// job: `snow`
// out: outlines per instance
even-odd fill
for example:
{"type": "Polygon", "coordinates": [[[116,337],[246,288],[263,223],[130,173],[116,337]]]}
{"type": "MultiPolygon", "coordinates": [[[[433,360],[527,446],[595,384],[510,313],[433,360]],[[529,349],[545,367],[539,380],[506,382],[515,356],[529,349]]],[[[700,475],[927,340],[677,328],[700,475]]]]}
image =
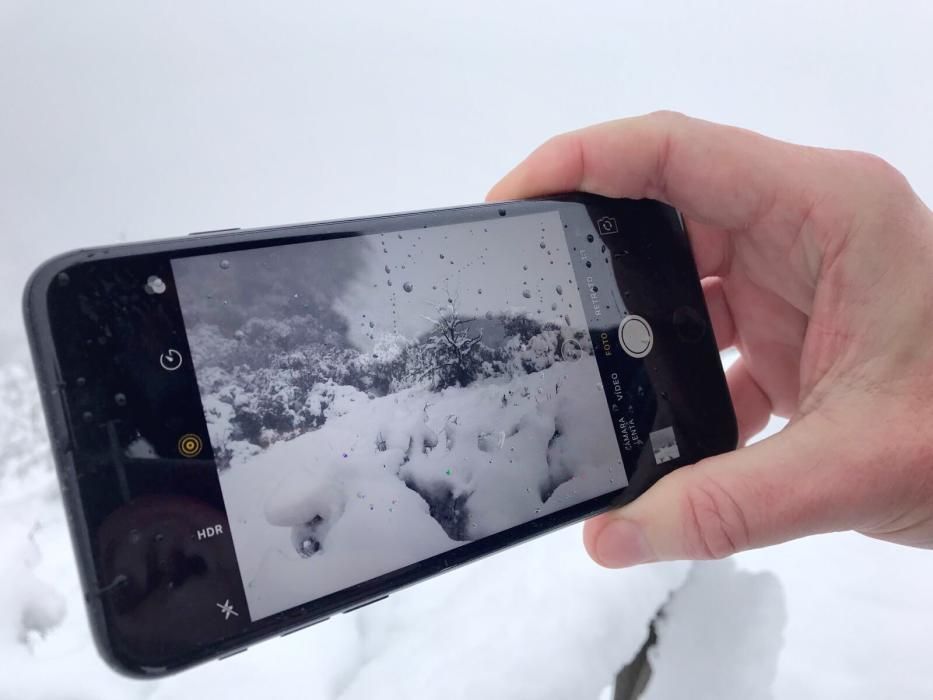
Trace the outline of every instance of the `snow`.
{"type": "Polygon", "coordinates": [[[282,442],[221,472],[221,484],[252,617],[256,619],[457,547],[464,540],[477,539],[594,496],[626,481],[610,422],[606,417],[595,364],[590,356],[573,362],[562,362],[540,372],[519,375],[510,381],[487,379],[466,387],[451,387],[439,393],[420,387],[370,400],[358,392],[353,408],[330,418],[321,428],[291,440],[282,442]],[[454,515],[431,514],[428,502],[439,508],[453,501],[458,504],[454,515]],[[500,427],[501,443],[488,446],[488,434],[500,427]],[[592,391],[567,389],[590,386],[592,391]],[[552,439],[559,424],[561,437],[552,439]]]}
{"type": "Polygon", "coordinates": [[[738,570],[734,561],[701,562],[694,565],[684,585],[673,594],[656,626],[659,641],[649,652],[652,675],[644,694],[644,700],[678,700],[684,697],[684,688],[691,688],[690,699],[695,700],[718,700],[731,697],[752,700],[770,699],[787,616],[781,582],[770,572],[752,573],[738,570]]]}
{"type": "MultiPolygon", "coordinates": [[[[667,106],[805,143],[872,150],[902,168],[926,202],[933,200],[933,134],[926,123],[933,108],[933,45],[927,40],[933,6],[924,2],[887,3],[798,0],[767,7],[754,3],[567,3],[331,4],[205,2],[176,7],[91,0],[73,5],[6,0],[0,6],[0,81],[5,100],[0,116],[0,227],[7,252],[0,257],[0,375],[4,378],[0,415],[0,684],[1,700],[177,700],[220,696],[325,699],[369,691],[369,697],[455,697],[468,682],[476,698],[597,697],[645,638],[649,618],[687,576],[687,565],[655,566],[624,572],[601,571],[581,553],[578,528],[570,528],[404,591],[379,604],[156,684],[127,681],[103,666],[91,644],[65,523],[30,378],[17,302],[28,272],[43,259],[70,247],[173,235],[195,230],[322,219],[476,201],[495,179],[543,138],[588,123],[667,106]]],[[[787,615],[771,691],[772,697],[932,697],[930,662],[933,560],[928,551],[896,547],[848,533],[802,540],[736,557],[738,572],[768,572],[780,581],[787,615]]],[[[721,671],[721,640],[756,641],[737,633],[710,635],[702,645],[681,650],[663,673],[700,698],[712,686],[722,699],[750,697],[712,684],[699,668],[721,671]]],[[[775,590],[736,587],[743,605],[764,605],[775,590]]],[[[721,612],[723,602],[707,586],[702,605],[721,612]]],[[[775,638],[772,618],[761,644],[775,638]]],[[[762,686],[772,671],[760,664],[762,686]]]]}

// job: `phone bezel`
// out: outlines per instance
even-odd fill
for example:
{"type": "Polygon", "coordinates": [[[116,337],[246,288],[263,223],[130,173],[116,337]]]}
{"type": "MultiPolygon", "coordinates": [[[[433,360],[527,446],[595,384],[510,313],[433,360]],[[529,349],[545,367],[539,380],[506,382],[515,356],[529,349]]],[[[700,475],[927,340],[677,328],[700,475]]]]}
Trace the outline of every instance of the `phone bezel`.
{"type": "MultiPolygon", "coordinates": [[[[613,200],[586,194],[572,194],[553,197],[306,224],[242,230],[227,230],[201,235],[74,251],[57,257],[42,265],[30,278],[23,298],[26,324],[65,503],[65,507],[95,640],[103,656],[115,669],[135,677],[154,677],[178,671],[209,659],[228,656],[255,642],[301,629],[339,613],[362,607],[395,591],[459,566],[630,501],[673,468],[656,470],[649,479],[635,479],[628,486],[500,532],[297,607],[252,622],[244,634],[196,649],[188,656],[149,666],[123,654],[112,638],[96,578],[96,567],[77,483],[74,457],[69,440],[71,417],[60,399],[64,388],[52,334],[46,294],[59,273],[86,261],[155,254],[183,256],[266,243],[278,244],[404,228],[430,227],[458,222],[482,221],[497,216],[532,214],[580,204],[592,222],[607,213],[622,217],[631,200],[613,200]]],[[[691,350],[710,359],[709,403],[718,420],[716,435],[711,435],[709,455],[735,448],[738,428],[711,332],[701,343],[691,346],[691,350]]],[[[694,265],[691,306],[710,323],[694,265]]],[[[681,247],[689,258],[689,242],[678,215],[668,207],[667,224],[677,229],[681,247]]]]}

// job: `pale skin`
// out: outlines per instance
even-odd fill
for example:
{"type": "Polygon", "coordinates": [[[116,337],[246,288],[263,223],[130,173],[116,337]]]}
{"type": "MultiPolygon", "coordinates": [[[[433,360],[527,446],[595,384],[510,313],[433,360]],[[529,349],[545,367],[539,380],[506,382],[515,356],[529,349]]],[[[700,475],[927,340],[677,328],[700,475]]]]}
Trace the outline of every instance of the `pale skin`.
{"type": "Polygon", "coordinates": [[[490,190],[489,200],[504,200],[571,191],[585,191],[613,197],[656,198],[677,207],[684,216],[720,349],[736,347],[740,357],[726,373],[743,443],[763,428],[772,414],[790,418],[786,429],[760,442],[674,471],[629,505],[589,520],[583,529],[587,552],[603,566],[622,567],[651,561],[715,558],[812,534],[848,530],[904,545],[933,548],[933,215],[897,170],[878,158],[862,153],[802,147],[669,112],[605,123],[555,137],[541,146],[490,190]]]}

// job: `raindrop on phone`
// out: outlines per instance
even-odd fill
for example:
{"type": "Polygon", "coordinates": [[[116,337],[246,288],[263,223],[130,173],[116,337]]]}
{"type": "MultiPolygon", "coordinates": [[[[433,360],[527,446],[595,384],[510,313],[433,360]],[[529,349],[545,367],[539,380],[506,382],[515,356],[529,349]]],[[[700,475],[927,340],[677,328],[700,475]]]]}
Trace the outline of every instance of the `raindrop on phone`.
{"type": "Polygon", "coordinates": [[[546,247],[546,243],[543,241],[542,240],[539,244],[539,246],[541,249],[545,249],[546,247]]]}
{"type": "Polygon", "coordinates": [[[122,393],[116,393],[114,397],[114,402],[115,400],[116,405],[122,407],[126,405],[127,401],[127,397],[122,393]]]}
{"type": "Polygon", "coordinates": [[[526,289],[527,290],[523,290],[522,294],[524,298],[529,299],[531,298],[531,293],[530,291],[526,289]]]}
{"type": "Polygon", "coordinates": [[[587,236],[587,240],[588,242],[592,242],[594,241],[594,237],[593,234],[588,234],[587,236]]]}
{"type": "Polygon", "coordinates": [[[506,210],[503,208],[499,208],[498,211],[499,216],[506,216],[506,210]]]}
{"type": "Polygon", "coordinates": [[[585,263],[585,265],[587,268],[591,268],[592,266],[591,260],[590,262],[588,259],[585,263]]]}
{"type": "Polygon", "coordinates": [[[230,261],[226,259],[222,259],[219,264],[220,268],[226,270],[230,268],[230,261]]]}
{"type": "Polygon", "coordinates": [[[387,286],[392,286],[392,282],[391,279],[389,280],[387,280],[387,286]]]}
{"type": "Polygon", "coordinates": [[[62,272],[57,275],[56,279],[59,286],[64,287],[68,285],[70,281],[70,276],[66,273],[62,272]]]}
{"type": "Polygon", "coordinates": [[[563,289],[561,285],[559,283],[556,287],[556,291],[558,295],[562,295],[563,291],[563,289]]]}
{"type": "Polygon", "coordinates": [[[556,303],[552,303],[551,308],[552,311],[556,311],[557,309],[557,305],[556,303]]]}
{"type": "Polygon", "coordinates": [[[79,387],[84,387],[86,384],[86,379],[83,377],[78,377],[76,380],[76,385],[79,387]]]}
{"type": "Polygon", "coordinates": [[[403,285],[403,290],[410,293],[413,289],[413,285],[409,282],[405,282],[403,285]]]}
{"type": "Polygon", "coordinates": [[[440,259],[445,259],[445,255],[442,253],[440,253],[439,256],[440,259]]]}
{"type": "Polygon", "coordinates": [[[386,274],[390,274],[390,268],[387,264],[384,269],[385,269],[386,274]]]}

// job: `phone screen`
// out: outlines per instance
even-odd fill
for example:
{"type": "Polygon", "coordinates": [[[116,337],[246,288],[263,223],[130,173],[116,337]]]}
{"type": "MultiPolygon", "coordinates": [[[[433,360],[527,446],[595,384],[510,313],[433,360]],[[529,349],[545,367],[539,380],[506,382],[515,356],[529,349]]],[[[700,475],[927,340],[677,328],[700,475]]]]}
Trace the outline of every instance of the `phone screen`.
{"type": "Polygon", "coordinates": [[[649,355],[653,339],[646,321],[620,329],[628,315],[603,239],[595,231],[566,227],[558,211],[174,258],[171,266],[250,618],[254,621],[388,573],[625,486],[638,453],[649,443],[658,463],[679,457],[674,425],[654,426],[654,391],[637,358],[649,355]]]}

